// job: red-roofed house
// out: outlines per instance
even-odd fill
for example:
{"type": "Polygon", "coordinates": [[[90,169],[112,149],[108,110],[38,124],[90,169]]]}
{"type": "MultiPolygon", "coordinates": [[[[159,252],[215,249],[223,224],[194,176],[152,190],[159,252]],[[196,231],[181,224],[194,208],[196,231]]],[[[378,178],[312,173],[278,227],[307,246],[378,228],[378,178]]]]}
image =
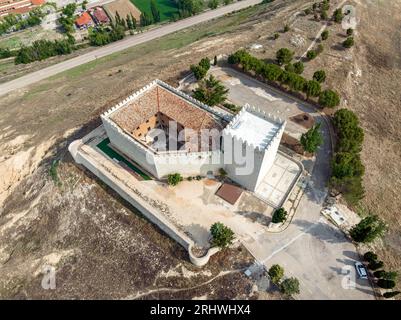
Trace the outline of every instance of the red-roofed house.
{"type": "Polygon", "coordinates": [[[95,7],[92,12],[91,10],[91,15],[93,16],[96,23],[102,24],[106,24],[110,22],[110,20],[106,13],[102,7],[95,7]]]}
{"type": "Polygon", "coordinates": [[[94,22],[88,12],[85,12],[75,20],[75,24],[80,28],[86,28],[94,25],[94,22]]]}

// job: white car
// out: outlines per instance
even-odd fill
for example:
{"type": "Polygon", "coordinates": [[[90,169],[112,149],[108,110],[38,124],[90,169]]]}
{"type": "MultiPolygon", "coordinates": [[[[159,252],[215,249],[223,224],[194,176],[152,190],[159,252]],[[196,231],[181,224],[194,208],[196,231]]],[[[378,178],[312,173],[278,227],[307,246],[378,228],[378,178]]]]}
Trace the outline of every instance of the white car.
{"type": "Polygon", "coordinates": [[[355,267],[358,275],[360,279],[368,279],[368,276],[367,271],[364,265],[360,262],[355,262],[355,267]]]}

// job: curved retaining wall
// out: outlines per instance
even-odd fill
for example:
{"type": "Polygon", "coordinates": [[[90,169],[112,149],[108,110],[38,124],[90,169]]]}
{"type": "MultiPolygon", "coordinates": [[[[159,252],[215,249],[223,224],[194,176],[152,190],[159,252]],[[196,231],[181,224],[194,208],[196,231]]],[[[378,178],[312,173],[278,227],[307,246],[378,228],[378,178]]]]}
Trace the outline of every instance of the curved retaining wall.
{"type": "Polygon", "coordinates": [[[173,239],[186,249],[189,255],[189,260],[195,265],[200,267],[206,265],[211,256],[219,251],[219,248],[210,248],[204,256],[200,257],[195,256],[192,252],[192,249],[195,245],[192,239],[179,230],[167,219],[163,213],[151,205],[138,195],[138,191],[135,191],[130,188],[122,181],[115,177],[112,173],[91,157],[91,155],[80,148],[84,145],[83,140],[76,140],[71,143],[68,148],[75,161],[84,166],[115,191],[123,198],[140,211],[143,215],[167,234],[173,239]]]}

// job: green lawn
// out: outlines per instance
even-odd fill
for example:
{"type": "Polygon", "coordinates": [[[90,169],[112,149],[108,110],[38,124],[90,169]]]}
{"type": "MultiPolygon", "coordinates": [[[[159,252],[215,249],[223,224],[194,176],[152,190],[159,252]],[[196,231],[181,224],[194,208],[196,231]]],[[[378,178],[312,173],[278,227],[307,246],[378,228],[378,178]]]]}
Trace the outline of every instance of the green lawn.
{"type": "MultiPolygon", "coordinates": [[[[178,14],[178,10],[176,4],[173,0],[155,0],[155,1],[160,12],[161,20],[162,21],[169,20],[173,15],[174,14],[178,14]]],[[[151,16],[150,4],[150,0],[129,0],[142,12],[146,12],[151,16]]]]}
{"type": "Polygon", "coordinates": [[[124,157],[111,148],[109,146],[110,141],[108,137],[101,142],[97,145],[98,148],[111,158],[123,163],[139,175],[145,180],[151,180],[151,178],[145,173],[132,163],[132,161],[129,161],[124,157]]]}

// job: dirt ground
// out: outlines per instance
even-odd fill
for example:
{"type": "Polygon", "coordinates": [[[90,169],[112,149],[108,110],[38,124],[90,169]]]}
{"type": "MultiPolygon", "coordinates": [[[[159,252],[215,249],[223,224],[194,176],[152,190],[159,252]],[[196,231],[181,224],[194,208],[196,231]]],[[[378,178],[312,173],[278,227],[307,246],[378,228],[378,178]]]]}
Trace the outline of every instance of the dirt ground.
{"type": "MultiPolygon", "coordinates": [[[[0,184],[0,220],[0,297],[75,298],[161,298],[198,297],[208,293],[207,298],[256,297],[251,284],[238,270],[251,261],[246,252],[234,249],[213,259],[207,268],[196,272],[187,261],[184,250],[137,215],[130,213],[134,210],[110,195],[103,187],[74,166],[66,155],[66,144],[98,124],[98,115],[122,98],[155,78],[177,85],[191,63],[197,63],[200,57],[231,53],[241,47],[249,47],[253,44],[261,44],[263,49],[251,50],[254,54],[269,61],[280,47],[289,47],[300,57],[308,47],[323,24],[305,16],[299,11],[310,5],[313,1],[297,0],[286,0],[246,10],[142,45],[61,74],[0,98],[0,135],[1,139],[0,174],[3,178],[0,184]],[[37,290],[41,277],[39,268],[46,261],[58,263],[57,274],[59,287],[54,291],[37,290]],[[58,188],[49,177],[50,162],[59,158],[63,159],[57,171],[63,184],[58,188]],[[291,32],[281,32],[285,23],[291,25],[291,32]],[[164,291],[151,291],[156,287],[169,287],[164,291]],[[280,32],[280,38],[273,41],[272,34],[280,32]],[[201,285],[220,273],[226,271],[209,283],[201,285]],[[186,270],[191,270],[197,275],[189,277],[186,270]],[[188,288],[179,291],[170,288],[188,288]]],[[[342,104],[358,113],[365,132],[365,141],[362,155],[366,170],[364,182],[366,193],[362,208],[380,214],[390,225],[390,230],[385,239],[385,249],[377,249],[389,270],[401,270],[400,204],[398,190],[401,190],[400,139],[400,43],[400,1],[363,0],[348,2],[356,5],[359,22],[355,36],[356,46],[348,51],[338,47],[344,39],[344,30],[337,24],[329,25],[330,37],[324,42],[325,50],[318,58],[305,64],[304,76],[310,78],[316,69],[325,69],[328,76],[325,84],[338,90],[344,98],[342,104]]],[[[333,7],[338,1],[330,1],[333,7]]]]}

